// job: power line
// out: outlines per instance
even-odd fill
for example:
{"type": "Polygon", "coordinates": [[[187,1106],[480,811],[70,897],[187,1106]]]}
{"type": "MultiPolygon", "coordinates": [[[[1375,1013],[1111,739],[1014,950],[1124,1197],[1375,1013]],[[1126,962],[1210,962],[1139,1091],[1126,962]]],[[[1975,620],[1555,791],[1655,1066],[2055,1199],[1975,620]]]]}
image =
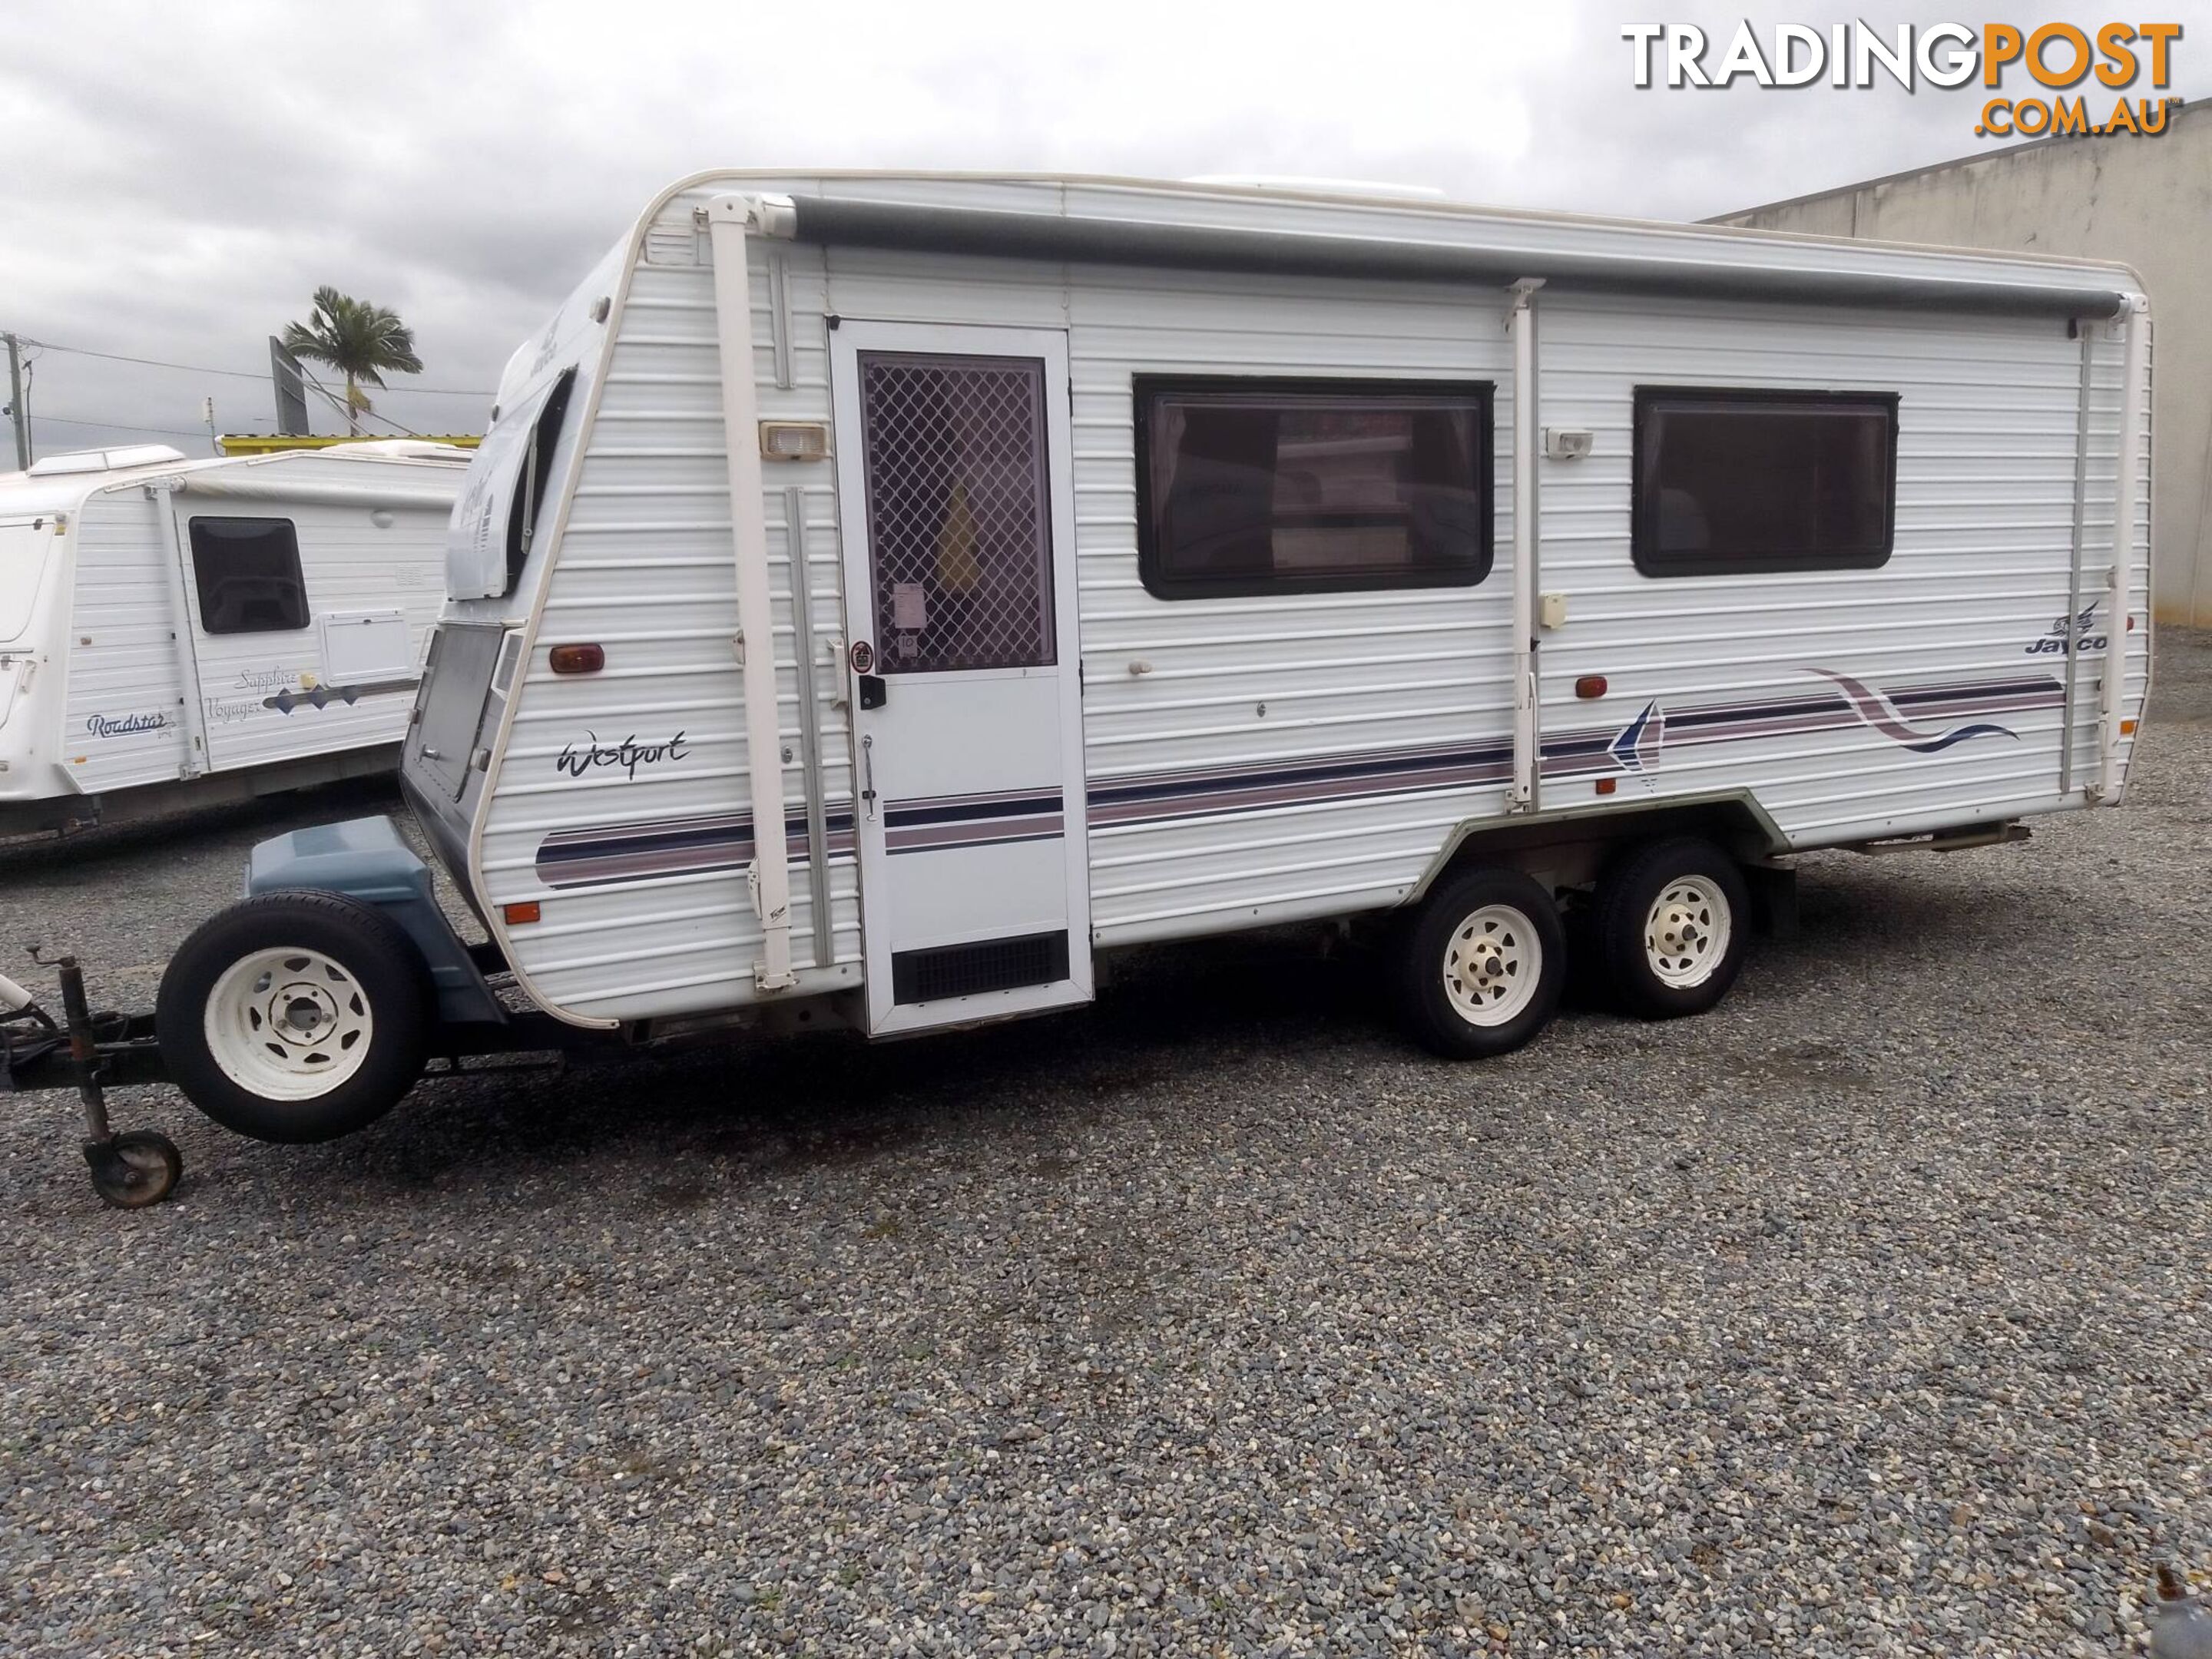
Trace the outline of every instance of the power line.
{"type": "MultiPolygon", "coordinates": [[[[150,367],[264,381],[270,378],[266,372],[240,371],[174,362],[93,350],[21,337],[23,344],[70,354],[150,367]]],[[[495,394],[489,392],[428,387],[408,385],[386,389],[428,395],[450,395],[488,399],[495,394]]]]}
{"type": "Polygon", "coordinates": [[[41,414],[28,417],[35,424],[57,424],[170,435],[204,440],[209,434],[204,430],[187,430],[155,428],[121,422],[52,416],[41,414]]]}
{"type": "Polygon", "coordinates": [[[355,410],[348,401],[331,390],[302,364],[299,369],[308,383],[337,410],[347,416],[349,428],[356,425],[356,416],[376,421],[409,437],[420,438],[422,434],[367,407],[355,410]]]}

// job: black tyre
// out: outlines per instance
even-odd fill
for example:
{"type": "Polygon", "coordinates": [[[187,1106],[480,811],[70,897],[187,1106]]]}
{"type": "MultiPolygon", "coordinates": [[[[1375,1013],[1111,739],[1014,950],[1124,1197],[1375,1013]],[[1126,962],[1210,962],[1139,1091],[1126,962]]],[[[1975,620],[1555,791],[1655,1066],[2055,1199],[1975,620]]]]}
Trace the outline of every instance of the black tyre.
{"type": "Polygon", "coordinates": [[[1428,895],[1399,936],[1401,1001],[1415,1036],[1431,1050],[1450,1058],[1480,1058],[1508,1052],[1527,1042],[1550,1021],[1557,1009],[1565,972],[1565,934],[1558,908],[1541,885],[1516,871],[1484,868],[1449,878],[1428,895]]]}
{"type": "Polygon", "coordinates": [[[1735,862],[1723,848],[1700,837],[1676,837],[1635,846],[1617,860],[1600,883],[1592,920],[1596,947],[1609,991],[1625,1011],[1644,1018],[1668,1018],[1701,1013],[1717,1005],[1730,989],[1741,969],[1750,924],[1747,887],[1735,862]]]}
{"type": "Polygon", "coordinates": [[[337,893],[302,890],[264,894],[228,908],[201,925],[171,960],[156,1000],[156,1030],[164,1061],[191,1103],[226,1127],[264,1140],[299,1144],[335,1139],[374,1121],[400,1099],[422,1071],[431,1021],[432,990],[419,952],[402,929],[373,906],[337,893]]]}
{"type": "Polygon", "coordinates": [[[171,1194],[182,1173],[182,1156],[170,1139],[156,1131],[139,1130],[114,1134],[108,1141],[88,1145],[85,1150],[94,1188],[103,1201],[114,1207],[132,1210],[160,1203],[171,1194]]]}

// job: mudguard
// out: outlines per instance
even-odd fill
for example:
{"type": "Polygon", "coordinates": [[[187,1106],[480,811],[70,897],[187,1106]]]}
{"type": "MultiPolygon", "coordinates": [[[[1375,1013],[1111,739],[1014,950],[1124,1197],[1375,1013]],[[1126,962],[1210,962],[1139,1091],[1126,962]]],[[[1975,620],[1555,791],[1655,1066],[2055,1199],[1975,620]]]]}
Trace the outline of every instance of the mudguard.
{"type": "Polygon", "coordinates": [[[446,1024],[504,1023],[507,1017],[463,940],[458,936],[436,899],[430,870],[407,844],[390,818],[379,816],[304,829],[257,844],[252,853],[245,893],[249,897],[281,890],[314,890],[341,893],[379,908],[404,929],[422,955],[434,990],[439,1017],[446,1024]]]}

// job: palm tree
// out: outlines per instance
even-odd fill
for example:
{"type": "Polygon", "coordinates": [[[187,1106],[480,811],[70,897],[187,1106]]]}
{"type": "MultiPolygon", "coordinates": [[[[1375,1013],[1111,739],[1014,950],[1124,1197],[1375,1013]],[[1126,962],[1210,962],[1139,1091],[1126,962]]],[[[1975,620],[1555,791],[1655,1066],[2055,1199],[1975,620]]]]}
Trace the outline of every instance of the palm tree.
{"type": "Polygon", "coordinates": [[[310,323],[288,325],[282,343],[294,356],[322,363],[343,373],[346,381],[345,401],[349,435],[360,435],[360,416],[371,410],[370,400],[361,389],[362,383],[383,388],[383,373],[419,374],[423,366],[416,354],[413,333],[392,311],[350,298],[327,284],[316,289],[310,323]]]}

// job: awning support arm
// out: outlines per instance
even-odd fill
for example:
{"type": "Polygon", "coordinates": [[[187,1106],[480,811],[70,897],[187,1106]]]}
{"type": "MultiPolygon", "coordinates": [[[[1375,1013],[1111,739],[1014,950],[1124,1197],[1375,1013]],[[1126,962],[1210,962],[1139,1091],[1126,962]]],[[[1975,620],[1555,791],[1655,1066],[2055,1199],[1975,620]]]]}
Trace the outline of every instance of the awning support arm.
{"type": "Polygon", "coordinates": [[[777,676],[747,258],[748,234],[788,235],[792,216],[788,200],[756,196],[717,198],[705,210],[710,236],[739,627],[734,642],[742,675],[755,856],[748,887],[764,934],[754,980],[762,990],[786,989],[796,982],[791,966],[791,899],[784,772],[779,723],[777,676]]]}
{"type": "Polygon", "coordinates": [[[1538,459],[1541,446],[1536,370],[1536,295],[1545,279],[1523,277],[1511,285],[1509,324],[1513,344],[1513,569],[1512,575],[1513,677],[1513,769],[1508,796],[1509,811],[1532,811],[1540,806],[1540,739],[1537,662],[1538,513],[1538,459]]]}
{"type": "Polygon", "coordinates": [[[2122,714],[2128,665],[2132,577],[2136,556],[2136,498],[2142,477],[2149,365],[2148,311],[2145,295],[2128,295],[2122,315],[2123,376],[2111,562],[2108,573],[2106,621],[2108,641],[2104,656],[2100,690],[2099,772],[2093,799],[2107,803],[2118,800],[2121,788],[2122,714]]]}

